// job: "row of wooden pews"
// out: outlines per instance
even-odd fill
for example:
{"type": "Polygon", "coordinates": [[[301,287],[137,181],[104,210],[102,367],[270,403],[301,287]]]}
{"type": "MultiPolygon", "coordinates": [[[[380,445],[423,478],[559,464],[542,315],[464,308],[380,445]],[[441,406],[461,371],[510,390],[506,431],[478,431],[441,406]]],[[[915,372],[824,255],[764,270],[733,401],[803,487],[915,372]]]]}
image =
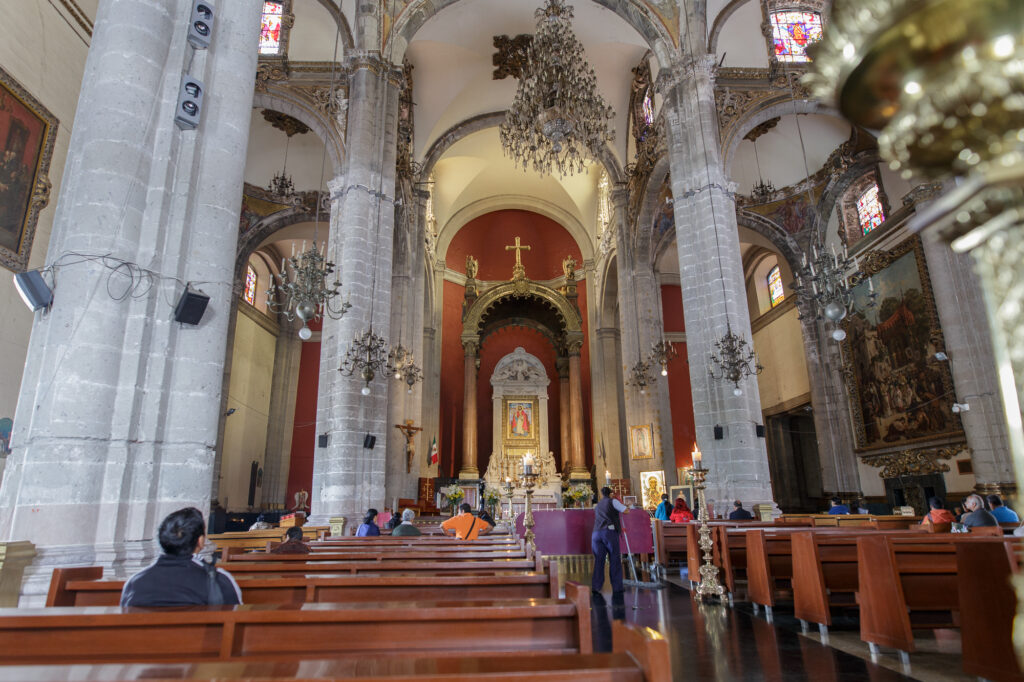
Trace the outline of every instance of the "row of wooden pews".
{"type": "MultiPolygon", "coordinates": [[[[939,533],[908,524],[894,530],[885,524],[850,526],[792,526],[717,524],[712,529],[714,546],[713,559],[731,599],[745,597],[757,609],[764,606],[769,620],[777,606],[791,607],[804,626],[817,623],[825,641],[836,610],[855,610],[859,618],[861,638],[875,655],[881,645],[898,650],[905,665],[909,665],[909,654],[915,650],[913,632],[920,629],[960,628],[964,672],[993,680],[1024,680],[1013,651],[1011,635],[1017,602],[1010,581],[1020,573],[1020,557],[1024,552],[1024,539],[1003,536],[1000,527],[973,529],[971,534],[939,533]]],[[[699,567],[696,523],[687,525],[691,576],[699,567]]]]}
{"type": "Polygon", "coordinates": [[[100,566],[55,570],[45,609],[0,609],[0,679],[110,679],[144,675],[148,679],[316,679],[346,676],[367,679],[461,679],[498,674],[513,679],[562,680],[581,676],[601,680],[671,680],[667,642],[652,630],[615,623],[613,653],[594,654],[592,650],[589,589],[568,581],[560,598],[557,565],[531,554],[517,538],[494,536],[478,545],[451,538],[335,538],[314,542],[310,555],[277,555],[245,550],[261,546],[242,542],[228,546],[221,567],[231,572],[241,588],[245,605],[180,609],[119,609],[118,603],[124,580],[103,580],[100,566]]]}

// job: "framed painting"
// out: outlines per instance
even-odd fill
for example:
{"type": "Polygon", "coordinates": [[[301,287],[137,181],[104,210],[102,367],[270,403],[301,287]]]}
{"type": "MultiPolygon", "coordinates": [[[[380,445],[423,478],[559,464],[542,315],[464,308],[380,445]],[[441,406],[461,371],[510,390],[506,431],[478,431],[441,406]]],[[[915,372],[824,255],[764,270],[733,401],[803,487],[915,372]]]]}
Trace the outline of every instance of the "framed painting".
{"type": "Polygon", "coordinates": [[[58,123],[57,119],[4,70],[0,67],[0,265],[19,273],[26,269],[40,211],[48,204],[51,186],[47,175],[51,161],[58,123]]]}
{"type": "Polygon", "coordinates": [[[630,426],[630,451],[631,459],[638,460],[654,458],[653,432],[651,423],[646,425],[630,426]]]}
{"type": "Polygon", "coordinates": [[[962,426],[958,416],[952,412],[955,393],[948,362],[939,361],[933,356],[945,348],[920,239],[914,236],[890,251],[867,253],[863,263],[864,278],[853,288],[854,306],[843,325],[848,335],[843,344],[844,373],[849,396],[858,452],[903,446],[962,435],[962,426]]]}
{"type": "Polygon", "coordinates": [[[656,509],[661,500],[661,495],[666,494],[665,479],[664,471],[659,470],[641,472],[640,477],[642,484],[642,500],[644,508],[652,511],[656,509]]]}
{"type": "MultiPolygon", "coordinates": [[[[686,502],[692,512],[695,508],[693,486],[685,485],[678,485],[669,487],[669,493],[670,502],[674,504],[675,500],[681,496],[686,502]]],[[[695,517],[697,513],[694,511],[695,517]]]]}
{"type": "Polygon", "coordinates": [[[504,428],[506,441],[528,441],[535,442],[539,440],[539,431],[536,419],[538,412],[538,400],[534,398],[525,398],[509,397],[504,399],[504,428]]]}

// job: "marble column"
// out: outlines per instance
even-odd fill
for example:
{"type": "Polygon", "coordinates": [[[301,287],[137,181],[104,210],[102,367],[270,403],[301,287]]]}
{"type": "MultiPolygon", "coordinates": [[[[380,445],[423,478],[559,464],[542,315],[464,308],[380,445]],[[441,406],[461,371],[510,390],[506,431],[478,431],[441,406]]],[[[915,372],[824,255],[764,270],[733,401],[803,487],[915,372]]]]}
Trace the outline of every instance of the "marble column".
{"type": "Polygon", "coordinates": [[[764,441],[755,436],[754,423],[761,423],[762,415],[756,377],[748,377],[740,382],[741,395],[735,395],[732,383],[709,377],[708,366],[714,343],[730,330],[750,343],[752,338],[746,300],[733,190],[724,169],[720,151],[713,81],[716,62],[714,54],[686,58],[659,76],[659,86],[664,96],[677,243],[697,439],[708,469],[708,497],[716,499],[742,499],[746,504],[773,503],[768,461],[764,441]],[[717,441],[713,435],[715,425],[723,426],[724,437],[717,441]]]}
{"type": "Polygon", "coordinates": [[[559,402],[560,452],[561,468],[563,472],[571,470],[572,466],[570,428],[571,415],[570,410],[569,359],[560,357],[555,361],[559,379],[559,402]]]}
{"type": "Polygon", "coordinates": [[[385,507],[386,445],[391,425],[388,420],[388,378],[382,367],[370,383],[368,396],[361,393],[366,384],[357,371],[349,377],[338,371],[341,360],[355,339],[370,330],[384,338],[389,347],[395,340],[390,337],[392,254],[393,250],[398,93],[402,80],[401,72],[372,53],[355,53],[346,60],[349,95],[346,156],[341,175],[328,183],[331,199],[331,224],[327,251],[338,265],[343,289],[352,307],[339,321],[325,317],[321,337],[321,355],[317,411],[317,434],[328,434],[328,447],[315,449],[310,521],[321,524],[333,517],[357,518],[369,507],[385,507]],[[375,438],[374,448],[363,447],[367,434],[375,438]]]}
{"type": "Polygon", "coordinates": [[[464,341],[463,342],[465,352],[464,371],[463,440],[462,462],[457,476],[461,479],[479,479],[479,472],[477,464],[477,434],[478,428],[477,417],[478,347],[475,341],[464,341]]]}
{"type": "Polygon", "coordinates": [[[262,4],[256,0],[220,3],[209,50],[195,50],[185,41],[192,3],[188,0],[100,0],[46,260],[56,264],[65,252],[100,254],[145,268],[160,277],[143,296],[112,296],[132,286],[128,277],[92,260],[58,267],[53,308],[36,314],[16,416],[13,449],[0,491],[0,540],[30,540],[40,549],[23,590],[22,604],[37,604],[43,597],[53,566],[102,563],[121,576],[155,554],[155,529],[166,513],[189,505],[208,509],[219,415],[241,196],[257,56],[255,45],[262,4]],[[182,77],[187,72],[205,83],[202,120],[196,130],[179,130],[173,122],[182,77]],[[173,322],[173,302],[184,289],[174,280],[198,282],[211,301],[199,326],[173,322]]]}
{"type": "Polygon", "coordinates": [[[570,421],[571,425],[570,434],[571,460],[570,478],[577,479],[590,478],[589,471],[586,466],[584,443],[581,364],[579,343],[571,343],[569,349],[569,387],[570,421]]]}

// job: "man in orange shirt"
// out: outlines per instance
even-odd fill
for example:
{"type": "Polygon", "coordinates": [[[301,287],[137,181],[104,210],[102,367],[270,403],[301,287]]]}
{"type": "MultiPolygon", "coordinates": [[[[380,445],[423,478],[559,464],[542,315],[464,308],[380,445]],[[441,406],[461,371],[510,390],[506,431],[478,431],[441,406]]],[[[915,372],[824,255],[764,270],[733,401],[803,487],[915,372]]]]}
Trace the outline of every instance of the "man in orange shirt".
{"type": "Polygon", "coordinates": [[[471,506],[467,503],[462,503],[459,508],[461,513],[443,522],[440,526],[442,533],[449,536],[453,534],[457,539],[474,540],[481,534],[488,534],[492,529],[492,525],[473,515],[471,506]]]}

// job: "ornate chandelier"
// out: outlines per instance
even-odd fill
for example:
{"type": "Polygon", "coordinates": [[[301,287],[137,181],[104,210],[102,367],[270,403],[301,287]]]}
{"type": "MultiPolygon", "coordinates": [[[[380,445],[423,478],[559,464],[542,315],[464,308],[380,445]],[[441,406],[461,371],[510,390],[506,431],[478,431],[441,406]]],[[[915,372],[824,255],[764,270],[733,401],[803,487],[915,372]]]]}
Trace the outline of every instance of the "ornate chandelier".
{"type": "Polygon", "coordinates": [[[408,387],[407,393],[412,393],[413,386],[419,381],[422,381],[423,377],[422,369],[415,363],[413,354],[411,350],[407,349],[400,343],[393,348],[389,354],[388,367],[393,369],[395,380],[404,381],[408,387]]]}
{"type": "Polygon", "coordinates": [[[288,155],[288,150],[292,134],[287,134],[286,143],[286,148],[281,173],[275,173],[271,181],[268,186],[268,190],[277,196],[286,199],[292,197],[295,193],[295,187],[291,176],[286,174],[286,167],[288,155]]]}
{"type": "Polygon", "coordinates": [[[677,353],[672,344],[663,338],[654,344],[649,355],[649,364],[652,366],[656,364],[661,367],[660,376],[668,376],[668,364],[672,359],[676,357],[677,353]]]}
{"type": "Polygon", "coordinates": [[[641,394],[644,394],[647,386],[651,384],[653,380],[650,374],[650,363],[644,359],[640,359],[630,370],[626,383],[628,385],[638,389],[641,394]]]}
{"type": "Polygon", "coordinates": [[[593,68],[587,63],[582,47],[572,30],[573,9],[561,0],[546,0],[545,6],[536,10],[537,29],[528,52],[528,61],[523,70],[515,98],[500,128],[500,138],[506,154],[525,170],[530,167],[542,175],[556,171],[562,176],[582,172],[584,156],[599,156],[601,145],[615,137],[609,123],[615,114],[597,90],[597,81],[593,68]]]}
{"type": "Polygon", "coordinates": [[[345,376],[359,375],[365,383],[360,392],[364,395],[369,395],[371,391],[370,384],[378,373],[387,370],[389,357],[386,339],[374,333],[372,327],[354,339],[341,362],[339,370],[345,376]]]}
{"type": "Polygon", "coordinates": [[[709,373],[714,379],[723,379],[734,384],[733,394],[737,396],[742,395],[742,390],[739,386],[739,382],[746,376],[754,376],[760,374],[763,368],[759,363],[753,349],[748,347],[747,341],[731,331],[731,325],[727,323],[727,333],[722,338],[715,341],[713,350],[710,358],[709,373]]]}
{"type": "MultiPolygon", "coordinates": [[[[837,325],[845,318],[854,303],[853,280],[858,273],[856,259],[849,257],[845,243],[841,258],[833,247],[830,254],[825,251],[823,245],[812,243],[810,262],[805,252],[802,257],[802,265],[796,274],[793,290],[801,299],[813,302],[817,310],[817,319],[824,317],[835,325],[831,335],[834,340],[841,341],[846,338],[846,331],[837,325]]],[[[873,281],[868,277],[868,307],[875,305],[877,297],[873,289],[873,281]]]]}
{"type": "Polygon", "coordinates": [[[335,272],[335,264],[324,259],[325,243],[318,250],[316,239],[307,251],[304,242],[298,256],[293,252],[291,258],[282,258],[281,269],[266,292],[268,309],[276,314],[282,314],[291,322],[297,317],[304,323],[297,335],[304,340],[310,339],[312,333],[307,324],[312,320],[321,320],[324,314],[334,319],[340,319],[352,305],[347,301],[337,303],[341,285],[340,279],[336,278],[328,288],[327,278],[335,272]]]}

